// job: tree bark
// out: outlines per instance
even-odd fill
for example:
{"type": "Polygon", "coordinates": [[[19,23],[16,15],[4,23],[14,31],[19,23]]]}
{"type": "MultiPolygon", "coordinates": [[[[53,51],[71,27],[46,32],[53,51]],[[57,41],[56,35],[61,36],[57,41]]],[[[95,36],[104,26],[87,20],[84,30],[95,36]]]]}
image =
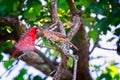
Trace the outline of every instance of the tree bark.
{"type": "Polygon", "coordinates": [[[79,57],[78,65],[77,72],[77,80],[90,80],[89,68],[88,63],[88,46],[86,34],[84,27],[84,25],[82,24],[79,29],[79,30],[76,35],[75,38],[75,43],[78,48],[79,48],[79,52],[78,50],[77,54],[79,57]]]}

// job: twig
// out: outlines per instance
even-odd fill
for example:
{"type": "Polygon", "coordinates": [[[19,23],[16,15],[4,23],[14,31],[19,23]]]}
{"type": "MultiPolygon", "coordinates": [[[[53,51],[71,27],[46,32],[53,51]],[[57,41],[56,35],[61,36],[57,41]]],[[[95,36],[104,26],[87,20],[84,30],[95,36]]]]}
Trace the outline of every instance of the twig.
{"type": "Polygon", "coordinates": [[[64,71],[64,68],[62,67],[62,63],[60,63],[54,76],[54,79],[52,80],[60,80],[61,76],[61,75],[64,71]]]}
{"type": "Polygon", "coordinates": [[[15,64],[17,65],[13,65],[15,66],[11,68],[7,74],[6,77],[9,76],[10,73],[16,68],[17,68],[18,64],[17,66],[18,63],[15,64]]]}
{"type": "Polygon", "coordinates": [[[66,57],[72,57],[74,60],[74,67],[73,80],[76,80],[77,67],[78,57],[77,55],[70,54],[66,56],[60,47],[56,45],[56,44],[49,40],[53,46],[57,47],[56,48],[60,53],[62,57],[62,61],[59,65],[57,70],[54,76],[54,79],[59,80],[61,76],[60,76],[64,71],[64,69],[67,69],[67,65],[66,65],[68,58],[66,57]],[[59,76],[58,77],[58,75],[59,75],[59,76]]]}
{"type": "Polygon", "coordinates": [[[9,67],[8,68],[0,77],[0,80],[4,74],[8,71],[9,71],[9,75],[10,73],[12,70],[11,70],[14,66],[18,64],[19,60],[20,59],[15,59],[14,62],[16,61],[17,62],[13,64],[15,65],[11,64],[13,65],[9,67]]]}
{"type": "Polygon", "coordinates": [[[55,25],[58,23],[58,21],[53,24],[49,27],[51,32],[52,31],[55,30],[57,27],[55,25]],[[55,26],[55,27],[54,27],[55,26]]]}
{"type": "Polygon", "coordinates": [[[61,55],[62,59],[62,61],[59,65],[54,76],[54,80],[60,80],[62,74],[67,68],[67,62],[68,58],[67,57],[64,53],[62,49],[56,44],[50,40],[49,40],[52,45],[57,49],[57,52],[58,50],[61,55]]]}
{"type": "Polygon", "coordinates": [[[43,39],[41,38],[39,39],[38,39],[36,43],[33,45],[37,45],[39,42],[40,41],[43,39]]]}
{"type": "Polygon", "coordinates": [[[44,18],[49,17],[51,16],[47,15],[45,16],[39,16],[37,17],[37,21],[44,18]]]}
{"type": "Polygon", "coordinates": [[[54,49],[55,48],[53,48],[49,46],[44,46],[40,45],[36,45],[34,46],[38,46],[42,48],[54,49]]]}
{"type": "MultiPolygon", "coordinates": [[[[99,33],[97,37],[96,42],[94,44],[91,50],[91,51],[89,51],[89,56],[91,54],[97,46],[98,45],[98,41],[99,41],[99,33]]],[[[99,32],[100,33],[100,32],[99,32]]]]}
{"type": "Polygon", "coordinates": [[[74,63],[74,69],[73,76],[73,80],[76,80],[77,72],[77,65],[78,59],[79,59],[77,55],[73,55],[74,63]]]}
{"type": "Polygon", "coordinates": [[[101,49],[108,50],[116,51],[118,49],[111,49],[102,47],[99,45],[95,46],[101,49]]]}
{"type": "Polygon", "coordinates": [[[49,39],[50,42],[57,50],[61,55],[62,59],[62,65],[64,69],[67,69],[67,63],[66,65],[68,58],[67,57],[61,48],[56,44],[50,40],[49,39]]]}
{"type": "Polygon", "coordinates": [[[45,63],[48,63],[52,70],[56,69],[55,66],[54,66],[52,61],[48,58],[39,50],[35,49],[34,51],[41,57],[42,57],[45,63]]]}
{"type": "Polygon", "coordinates": [[[0,62],[11,62],[16,60],[1,60],[0,62]]]}
{"type": "Polygon", "coordinates": [[[93,52],[96,47],[98,43],[96,42],[93,46],[91,50],[90,52],[89,50],[89,55],[93,52]]]}
{"type": "Polygon", "coordinates": [[[99,34],[97,38],[97,39],[94,45],[91,50],[90,52],[89,50],[89,54],[91,54],[94,50],[96,47],[101,49],[108,50],[116,51],[118,49],[111,49],[102,47],[98,44],[99,34]]]}

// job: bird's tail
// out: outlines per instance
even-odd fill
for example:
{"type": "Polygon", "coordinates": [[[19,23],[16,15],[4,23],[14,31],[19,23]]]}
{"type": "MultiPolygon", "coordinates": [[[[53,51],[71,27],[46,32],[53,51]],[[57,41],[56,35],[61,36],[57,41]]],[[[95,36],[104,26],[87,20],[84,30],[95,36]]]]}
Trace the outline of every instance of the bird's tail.
{"type": "Polygon", "coordinates": [[[78,52],[79,49],[72,43],[68,40],[66,40],[71,46],[72,44],[73,49],[74,47],[78,52]]]}
{"type": "Polygon", "coordinates": [[[19,51],[19,49],[16,49],[13,53],[11,57],[10,56],[10,61],[19,51]]]}

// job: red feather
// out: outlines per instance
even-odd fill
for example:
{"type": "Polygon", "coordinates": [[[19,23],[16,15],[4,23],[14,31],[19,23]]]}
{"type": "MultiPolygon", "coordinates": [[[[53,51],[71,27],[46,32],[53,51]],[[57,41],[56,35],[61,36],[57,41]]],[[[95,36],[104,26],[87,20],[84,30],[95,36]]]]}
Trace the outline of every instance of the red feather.
{"type": "Polygon", "coordinates": [[[16,49],[13,53],[11,57],[11,58],[15,56],[18,52],[23,51],[23,52],[30,51],[34,50],[35,46],[34,47],[34,42],[36,38],[36,36],[37,28],[35,27],[33,27],[29,29],[29,31],[23,34],[18,42],[18,43],[15,44],[16,49]]]}

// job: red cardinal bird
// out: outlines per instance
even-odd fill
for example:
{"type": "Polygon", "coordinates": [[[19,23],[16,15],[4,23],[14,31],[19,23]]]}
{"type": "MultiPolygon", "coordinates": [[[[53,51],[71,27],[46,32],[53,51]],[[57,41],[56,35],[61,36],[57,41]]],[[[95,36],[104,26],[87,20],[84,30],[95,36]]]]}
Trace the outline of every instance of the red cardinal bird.
{"type": "Polygon", "coordinates": [[[33,27],[29,29],[29,31],[23,34],[18,42],[18,43],[15,44],[16,49],[13,53],[10,59],[14,57],[17,53],[21,51],[26,52],[31,51],[35,49],[34,42],[36,38],[36,33],[40,30],[36,27],[33,27]]]}

